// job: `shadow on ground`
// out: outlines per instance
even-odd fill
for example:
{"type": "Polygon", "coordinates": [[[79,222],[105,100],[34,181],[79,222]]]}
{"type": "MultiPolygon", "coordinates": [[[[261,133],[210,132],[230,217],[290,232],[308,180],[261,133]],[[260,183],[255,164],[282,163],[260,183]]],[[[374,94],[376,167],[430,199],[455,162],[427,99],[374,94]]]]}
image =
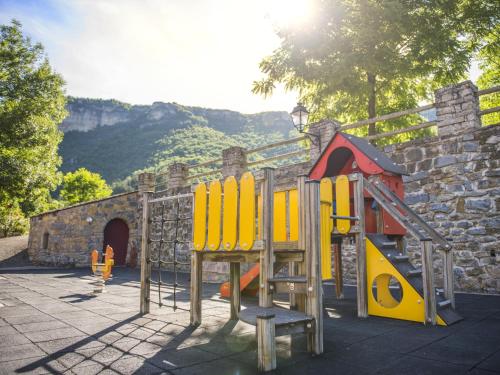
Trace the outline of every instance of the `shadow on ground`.
{"type": "MultiPolygon", "coordinates": [[[[139,301],[138,272],[125,269],[116,269],[113,279],[107,286],[107,293],[97,297],[89,297],[90,287],[88,273],[79,270],[52,272],[23,273],[19,272],[3,273],[0,279],[0,301],[11,301],[6,307],[0,308],[0,327],[3,334],[0,346],[0,374],[25,373],[29,372],[79,374],[113,373],[124,374],[195,374],[240,375],[257,373],[255,327],[229,319],[229,303],[218,296],[218,285],[204,283],[203,300],[203,324],[195,328],[189,327],[189,289],[181,286],[175,299],[180,309],[173,311],[173,289],[167,286],[161,290],[161,297],[166,306],[160,309],[154,305],[150,314],[141,317],[137,314],[139,301]]],[[[373,317],[357,319],[355,289],[347,286],[344,300],[335,299],[332,285],[325,285],[324,335],[325,339],[325,354],[315,357],[306,352],[306,344],[304,335],[286,336],[277,339],[278,368],[275,374],[468,374],[490,374],[500,371],[500,297],[457,294],[457,309],[465,317],[464,321],[449,327],[432,327],[410,322],[373,317]]],[[[256,299],[243,298],[244,305],[256,304],[256,299]]],[[[172,275],[165,273],[164,281],[173,281],[172,275]]],[[[152,299],[158,300],[157,291],[152,290],[152,299]]],[[[181,282],[186,283],[188,279],[185,274],[181,282]]]]}

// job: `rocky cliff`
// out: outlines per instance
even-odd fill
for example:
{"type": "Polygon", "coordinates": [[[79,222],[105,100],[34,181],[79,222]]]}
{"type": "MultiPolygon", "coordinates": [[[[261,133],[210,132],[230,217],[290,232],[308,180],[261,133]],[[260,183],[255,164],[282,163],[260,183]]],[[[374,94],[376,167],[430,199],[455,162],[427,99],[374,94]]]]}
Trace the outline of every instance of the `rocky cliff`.
{"type": "Polygon", "coordinates": [[[114,100],[69,98],[67,107],[69,114],[60,127],[65,134],[64,139],[60,146],[60,153],[63,159],[62,171],[67,172],[82,167],[101,174],[109,183],[116,184],[140,170],[155,170],[169,164],[172,160],[190,163],[195,163],[218,156],[223,148],[233,145],[239,145],[250,148],[289,137],[293,127],[290,117],[286,112],[266,112],[254,114],[243,114],[235,111],[182,106],[176,103],[155,102],[151,105],[131,105],[114,100]]]}
{"type": "MultiPolygon", "coordinates": [[[[287,112],[265,112],[254,114],[244,114],[234,111],[219,109],[210,109],[198,107],[188,107],[173,103],[155,102],[151,105],[132,105],[115,100],[110,100],[79,98],[69,97],[67,107],[69,114],[59,128],[64,132],[76,131],[87,132],[96,128],[134,122],[137,126],[152,125],[159,122],[174,121],[181,114],[189,112],[195,116],[199,116],[200,124],[228,133],[238,133],[245,130],[251,130],[264,133],[269,130],[280,132],[285,135],[292,129],[290,117],[287,112]]],[[[181,123],[173,127],[183,127],[181,123]]]]}

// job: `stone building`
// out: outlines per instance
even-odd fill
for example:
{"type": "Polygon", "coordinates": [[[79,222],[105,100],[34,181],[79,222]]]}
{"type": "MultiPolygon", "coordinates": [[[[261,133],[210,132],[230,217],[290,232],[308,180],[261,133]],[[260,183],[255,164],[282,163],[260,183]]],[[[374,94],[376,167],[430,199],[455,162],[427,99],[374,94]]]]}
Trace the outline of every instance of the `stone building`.
{"type": "MultiPolygon", "coordinates": [[[[406,202],[432,226],[441,233],[452,240],[456,289],[466,291],[500,293],[500,218],[498,214],[500,207],[500,124],[482,127],[477,88],[470,81],[436,90],[435,101],[437,135],[385,147],[383,151],[397,163],[405,167],[408,175],[404,177],[406,202]]],[[[123,261],[116,263],[134,266],[138,264],[140,244],[140,220],[142,213],[142,191],[154,191],[154,175],[144,173],[140,178],[139,191],[41,214],[31,219],[29,254],[34,263],[74,266],[88,266],[90,249],[101,249],[115,233],[124,233],[125,223],[128,230],[126,249],[118,251],[123,261]]],[[[330,121],[323,121],[310,125],[309,132],[319,135],[321,142],[311,145],[309,161],[276,168],[275,180],[279,190],[296,184],[297,176],[307,174],[321,151],[317,145],[326,145],[340,124],[330,121]]],[[[190,192],[189,167],[182,164],[173,164],[168,171],[168,184],[165,190],[153,192],[153,198],[190,192]]],[[[233,147],[224,151],[222,157],[222,176],[239,175],[250,168],[245,149],[233,147]]],[[[171,218],[175,210],[187,218],[192,208],[192,199],[185,197],[175,203],[171,201],[167,207],[152,206],[154,222],[163,217],[171,218]]],[[[210,281],[221,281],[227,279],[228,267],[225,263],[206,263],[204,278],[210,281]]],[[[344,278],[347,283],[355,279],[354,249],[346,242],[343,251],[344,278]]],[[[171,236],[174,230],[171,220],[163,229],[156,222],[152,227],[151,237],[171,236]]],[[[183,240],[190,239],[192,222],[184,219],[176,229],[183,240]]],[[[419,245],[409,236],[407,251],[416,264],[419,260],[419,245]]],[[[178,261],[188,261],[190,254],[189,243],[180,243],[177,251],[178,261]]],[[[161,251],[153,246],[152,253],[171,259],[172,249],[161,251]]],[[[434,266],[439,271],[441,258],[436,256],[434,266]]]]}

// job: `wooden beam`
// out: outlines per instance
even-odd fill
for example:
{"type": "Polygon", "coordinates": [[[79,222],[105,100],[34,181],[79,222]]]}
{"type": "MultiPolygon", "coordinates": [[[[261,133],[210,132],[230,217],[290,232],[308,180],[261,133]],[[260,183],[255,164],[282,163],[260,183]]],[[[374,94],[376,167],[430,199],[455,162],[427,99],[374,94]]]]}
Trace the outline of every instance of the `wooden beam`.
{"type": "Polygon", "coordinates": [[[343,291],[343,280],[342,257],[342,242],[340,242],[333,244],[334,262],[335,281],[336,295],[337,299],[343,299],[344,296],[343,291]]]}
{"type": "Polygon", "coordinates": [[[202,252],[198,251],[192,251],[191,260],[191,273],[190,296],[190,322],[192,326],[197,326],[201,324],[202,314],[201,300],[202,296],[202,271],[203,259],[202,252]]]}
{"type": "Polygon", "coordinates": [[[436,301],[435,288],[433,264],[432,241],[428,240],[426,241],[420,241],[421,247],[422,275],[423,281],[423,293],[425,308],[425,319],[424,324],[429,324],[435,325],[437,320],[436,301]]]}
{"type": "MultiPolygon", "coordinates": [[[[298,233],[298,249],[306,249],[306,242],[307,238],[306,233],[306,228],[305,195],[305,185],[306,177],[307,176],[303,175],[298,177],[297,183],[298,197],[299,216],[298,233]]],[[[298,311],[306,312],[306,300],[305,295],[295,295],[295,305],[298,311]]],[[[297,275],[306,275],[306,260],[302,259],[304,260],[297,263],[297,275]]]]}
{"type": "Polygon", "coordinates": [[[365,139],[370,140],[388,137],[417,130],[418,130],[431,127],[437,125],[436,121],[428,121],[430,122],[426,122],[404,128],[399,129],[392,131],[386,132],[364,137],[365,139]]]}
{"type": "Polygon", "coordinates": [[[357,122],[341,126],[340,129],[342,131],[355,128],[374,123],[394,119],[406,115],[422,112],[426,110],[434,108],[436,104],[430,104],[424,106],[406,110],[392,113],[373,118],[369,119],[362,120],[357,122]]]}
{"type": "Polygon", "coordinates": [[[150,311],[150,289],[151,267],[148,243],[149,235],[149,199],[152,194],[151,192],[144,192],[142,196],[142,205],[143,203],[142,218],[141,243],[141,278],[140,301],[140,311],[141,315],[148,314],[150,311]]]}
{"type": "Polygon", "coordinates": [[[273,253],[273,228],[274,188],[273,190],[274,180],[274,169],[270,168],[264,168],[264,179],[261,184],[261,190],[263,206],[262,213],[262,236],[264,243],[264,249],[260,253],[259,299],[259,307],[272,307],[273,302],[272,295],[272,291],[270,290],[268,280],[274,276],[273,267],[274,258],[273,253]]]}
{"type": "Polygon", "coordinates": [[[256,316],[256,329],[258,352],[258,370],[262,372],[270,371],[276,369],[275,323],[275,314],[261,314],[256,316]]]}
{"type": "Polygon", "coordinates": [[[323,353],[323,309],[322,280],[320,267],[321,263],[320,234],[320,214],[319,181],[307,181],[305,190],[306,196],[306,228],[307,232],[306,265],[307,294],[306,307],[306,314],[314,318],[314,326],[311,332],[307,333],[308,341],[308,350],[317,355],[323,353]]]}
{"type": "Polygon", "coordinates": [[[299,142],[307,139],[309,137],[305,136],[301,136],[299,137],[293,138],[286,140],[281,141],[265,145],[246,151],[246,155],[278,147],[299,142]]]}
{"type": "Polygon", "coordinates": [[[452,249],[451,250],[443,251],[443,260],[444,268],[443,272],[444,282],[444,294],[445,298],[451,301],[452,308],[455,308],[454,285],[453,257],[452,249]]]}
{"type": "Polygon", "coordinates": [[[356,244],[356,253],[357,289],[357,297],[358,317],[365,319],[368,315],[367,286],[366,252],[365,224],[364,189],[363,176],[359,174],[358,180],[354,184],[354,207],[355,213],[353,214],[359,218],[358,226],[360,230],[355,234],[356,244]]]}
{"type": "MultiPolygon", "coordinates": [[[[288,275],[291,277],[293,277],[297,275],[296,265],[295,262],[289,262],[288,265],[288,275]]],[[[296,294],[294,293],[289,293],[289,298],[290,308],[291,310],[295,310],[297,309],[296,298],[296,294]]]]}
{"type": "Polygon", "coordinates": [[[240,263],[236,262],[230,262],[230,303],[231,307],[230,314],[230,320],[238,320],[238,316],[240,311],[241,306],[240,297],[241,296],[240,289],[240,263]]]}

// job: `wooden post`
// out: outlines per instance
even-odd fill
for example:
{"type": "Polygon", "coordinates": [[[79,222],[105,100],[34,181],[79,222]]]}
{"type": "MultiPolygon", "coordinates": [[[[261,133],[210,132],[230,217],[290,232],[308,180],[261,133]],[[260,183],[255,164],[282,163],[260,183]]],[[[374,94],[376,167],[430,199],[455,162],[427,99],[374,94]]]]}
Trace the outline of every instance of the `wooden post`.
{"type": "Polygon", "coordinates": [[[142,198],[143,209],[142,214],[141,248],[141,278],[140,301],[140,311],[141,315],[148,314],[150,311],[150,289],[151,267],[149,249],[149,198],[152,193],[147,191],[143,193],[142,198]]]}
{"type": "Polygon", "coordinates": [[[421,244],[422,275],[423,281],[423,292],[425,308],[425,324],[430,323],[434,326],[436,323],[436,317],[437,313],[436,308],[436,304],[435,287],[433,265],[432,242],[431,240],[424,240],[420,242],[421,244]]]}
{"type": "Polygon", "coordinates": [[[202,276],[203,254],[201,251],[192,251],[191,262],[191,273],[190,296],[190,322],[192,326],[197,326],[201,324],[202,310],[201,304],[202,288],[202,276]]]}
{"type": "Polygon", "coordinates": [[[337,299],[344,299],[343,288],[343,280],[342,257],[342,241],[340,240],[333,244],[334,262],[335,281],[336,295],[337,299]]]}
{"type": "Polygon", "coordinates": [[[230,262],[230,306],[231,304],[230,319],[233,320],[239,320],[240,304],[240,262],[230,262]]]}
{"type": "MultiPolygon", "coordinates": [[[[297,185],[298,197],[299,216],[298,233],[298,248],[305,250],[306,248],[306,242],[307,238],[306,233],[306,222],[305,199],[305,186],[306,176],[303,175],[298,177],[297,185]]],[[[295,296],[295,305],[297,310],[304,312],[306,311],[306,295],[300,294],[295,296]]],[[[304,258],[304,261],[297,264],[297,274],[302,276],[306,274],[306,263],[304,258]]]]}
{"type": "Polygon", "coordinates": [[[258,370],[262,372],[269,371],[276,369],[276,358],[275,335],[275,315],[270,313],[269,314],[263,313],[256,316],[256,330],[258,349],[258,370]]]}
{"type": "Polygon", "coordinates": [[[259,302],[259,307],[272,307],[273,303],[272,293],[269,287],[269,279],[274,277],[273,266],[274,260],[272,243],[273,241],[273,218],[274,196],[273,188],[274,184],[274,168],[264,168],[264,180],[261,186],[261,190],[263,206],[262,213],[262,238],[264,242],[264,249],[260,251],[259,302]]]}
{"type": "MultiPolygon", "coordinates": [[[[296,297],[295,293],[289,293],[289,297],[290,309],[293,310],[297,310],[297,306],[296,297]]],[[[292,277],[297,275],[295,262],[289,262],[288,265],[288,275],[292,277]]]]}
{"type": "Polygon", "coordinates": [[[451,249],[443,251],[444,275],[443,274],[444,280],[444,295],[446,299],[450,300],[452,308],[455,308],[454,285],[453,261],[453,254],[451,249]]]}
{"type": "Polygon", "coordinates": [[[368,315],[367,290],[367,280],[366,257],[365,221],[363,175],[359,172],[355,181],[354,182],[354,215],[359,218],[358,223],[359,231],[355,234],[356,248],[356,260],[357,282],[357,297],[358,317],[362,318],[366,318],[368,315]]]}
{"type": "Polygon", "coordinates": [[[306,229],[308,234],[307,238],[306,257],[306,269],[307,291],[306,314],[314,317],[314,325],[311,332],[308,333],[308,350],[317,355],[323,353],[323,306],[321,266],[320,233],[320,214],[319,181],[306,181],[306,229]]]}

